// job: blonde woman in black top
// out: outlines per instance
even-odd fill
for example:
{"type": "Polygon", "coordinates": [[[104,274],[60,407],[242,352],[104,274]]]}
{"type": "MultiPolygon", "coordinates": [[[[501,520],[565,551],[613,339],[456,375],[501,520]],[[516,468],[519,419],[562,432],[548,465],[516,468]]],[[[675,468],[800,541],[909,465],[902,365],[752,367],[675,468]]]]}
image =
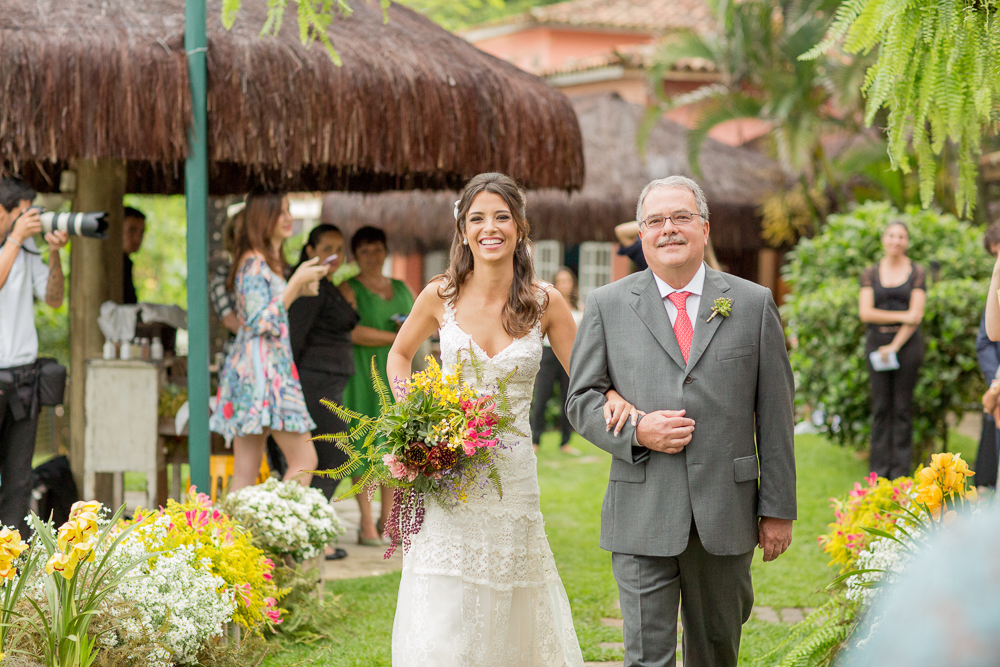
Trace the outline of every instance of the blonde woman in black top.
{"type": "Polygon", "coordinates": [[[862,275],[859,302],[860,319],[868,325],[865,352],[870,374],[872,416],[870,470],[883,477],[892,479],[912,473],[912,399],[924,350],[920,326],[926,301],[924,268],[911,262],[907,254],[909,236],[907,227],[901,221],[893,221],[882,234],[882,242],[885,254],[878,263],[866,269],[862,275]],[[897,356],[899,369],[875,371],[868,356],[875,351],[886,363],[894,352],[897,356]]]}

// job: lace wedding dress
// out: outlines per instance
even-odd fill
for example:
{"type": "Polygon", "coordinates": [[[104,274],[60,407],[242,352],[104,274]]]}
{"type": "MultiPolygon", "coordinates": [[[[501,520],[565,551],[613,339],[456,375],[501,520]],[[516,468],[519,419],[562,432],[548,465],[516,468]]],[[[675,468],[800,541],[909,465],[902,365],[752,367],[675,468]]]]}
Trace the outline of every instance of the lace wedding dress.
{"type": "MultiPolygon", "coordinates": [[[[424,666],[447,667],[582,667],[583,659],[573,624],[569,602],[549,547],[539,506],[539,488],[528,420],[533,385],[543,351],[540,324],[491,358],[456,323],[454,307],[448,303],[440,333],[442,362],[446,367],[474,353],[483,367],[482,379],[486,385],[515,371],[507,387],[518,431],[530,435],[508,443],[499,466],[503,489],[502,500],[490,485],[486,493],[450,510],[428,500],[423,525],[404,558],[392,639],[392,663],[394,667],[424,666]]],[[[486,386],[477,386],[471,368],[465,377],[478,392],[488,391],[486,386]]]]}

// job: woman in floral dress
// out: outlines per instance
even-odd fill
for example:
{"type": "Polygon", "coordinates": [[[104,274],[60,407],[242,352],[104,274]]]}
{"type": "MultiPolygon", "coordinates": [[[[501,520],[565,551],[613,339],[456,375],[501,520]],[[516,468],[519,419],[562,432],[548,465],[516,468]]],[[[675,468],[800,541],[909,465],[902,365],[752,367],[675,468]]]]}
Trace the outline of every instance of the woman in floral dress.
{"type": "Polygon", "coordinates": [[[318,258],[304,262],[286,282],[283,277],[286,267],[282,244],[293,232],[288,199],[280,193],[250,194],[247,200],[244,223],[237,232],[233,253],[235,260],[227,284],[235,291],[241,326],[221,374],[216,407],[210,419],[210,429],[233,441],[234,461],[233,490],[252,485],[258,476],[268,434],[272,435],[286,457],[288,468],[285,479],[293,479],[306,487],[310,484],[311,476],[301,472],[315,469],[318,459],[309,433],[315,425],[306,408],[298,374],[292,359],[287,310],[299,296],[317,296],[319,281],[326,273],[326,267],[318,265],[318,258]]]}

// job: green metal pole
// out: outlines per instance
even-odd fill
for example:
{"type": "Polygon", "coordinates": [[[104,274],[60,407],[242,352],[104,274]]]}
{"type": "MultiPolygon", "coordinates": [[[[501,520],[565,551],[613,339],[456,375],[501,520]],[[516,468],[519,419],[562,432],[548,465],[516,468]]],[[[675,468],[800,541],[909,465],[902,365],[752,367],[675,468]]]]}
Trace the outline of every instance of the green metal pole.
{"type": "Polygon", "coordinates": [[[188,61],[192,103],[192,120],[189,149],[185,167],[185,183],[187,222],[187,262],[189,351],[188,356],[188,397],[190,405],[189,438],[190,481],[205,493],[209,492],[210,482],[209,470],[210,436],[208,421],[208,405],[210,389],[209,350],[207,224],[208,186],[207,137],[207,73],[206,0],[186,0],[185,25],[185,45],[188,61]]]}

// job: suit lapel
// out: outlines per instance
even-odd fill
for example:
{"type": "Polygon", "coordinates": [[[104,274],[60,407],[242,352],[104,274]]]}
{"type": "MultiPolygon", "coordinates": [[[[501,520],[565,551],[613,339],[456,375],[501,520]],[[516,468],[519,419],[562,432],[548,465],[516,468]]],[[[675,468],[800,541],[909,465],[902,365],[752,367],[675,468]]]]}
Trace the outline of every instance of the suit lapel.
{"type": "Polygon", "coordinates": [[[633,290],[631,301],[631,306],[650,332],[679,368],[684,369],[685,365],[682,354],[651,270],[647,269],[645,273],[647,280],[639,280],[633,290]]]}
{"type": "Polygon", "coordinates": [[[726,318],[720,315],[713,317],[708,321],[715,301],[731,289],[721,273],[706,267],[706,277],[694,331],[694,336],[686,370],[693,369],[704,353],[716,332],[726,318]]]}

